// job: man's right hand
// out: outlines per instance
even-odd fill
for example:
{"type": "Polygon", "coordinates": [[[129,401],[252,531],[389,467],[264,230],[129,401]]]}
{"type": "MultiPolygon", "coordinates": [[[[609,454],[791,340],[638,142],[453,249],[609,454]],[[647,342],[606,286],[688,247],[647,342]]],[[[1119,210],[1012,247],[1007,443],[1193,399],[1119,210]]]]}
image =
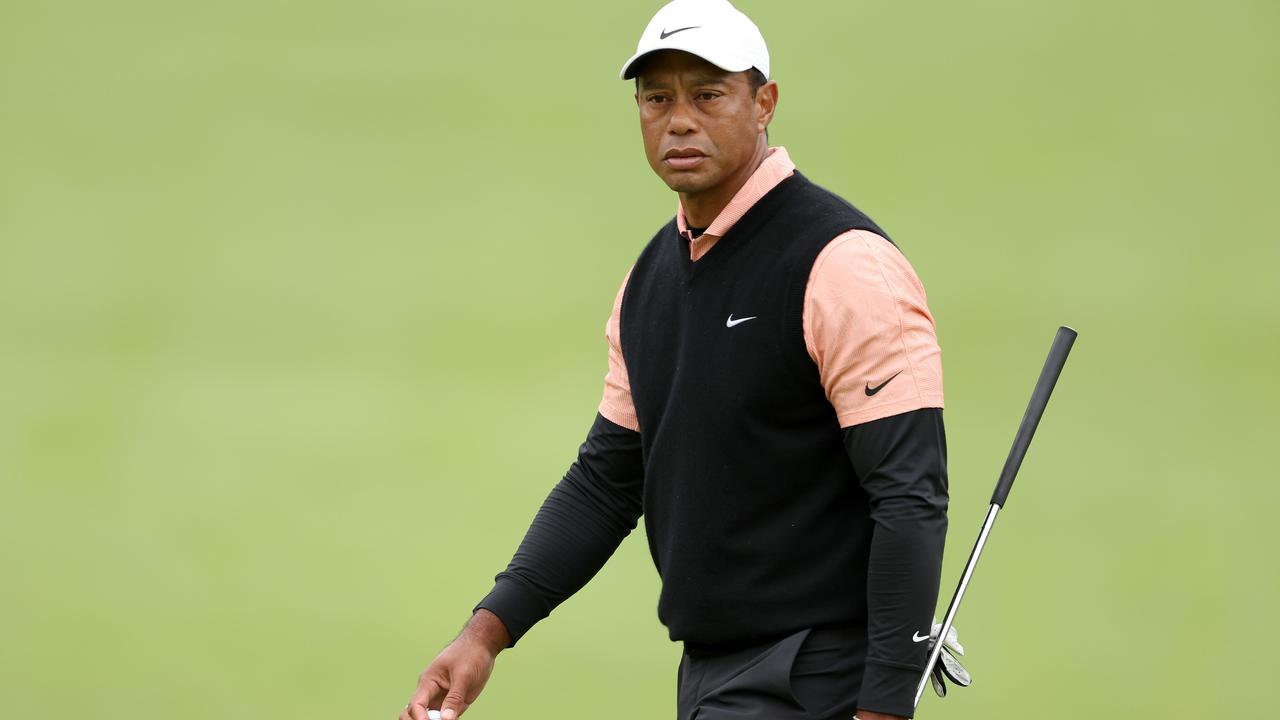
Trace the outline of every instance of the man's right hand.
{"type": "Polygon", "coordinates": [[[500,619],[490,611],[481,609],[474,614],[457,638],[440,652],[425,670],[420,674],[416,691],[409,703],[399,716],[399,720],[427,720],[427,709],[440,709],[443,720],[456,720],[475,701],[489,679],[497,655],[510,644],[510,636],[500,619]]]}

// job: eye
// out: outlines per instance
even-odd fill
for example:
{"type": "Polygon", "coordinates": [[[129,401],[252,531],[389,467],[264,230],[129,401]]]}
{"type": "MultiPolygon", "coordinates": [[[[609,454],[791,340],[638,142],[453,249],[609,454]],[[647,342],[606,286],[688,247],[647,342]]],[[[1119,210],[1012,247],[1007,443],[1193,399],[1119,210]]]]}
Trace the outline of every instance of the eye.
{"type": "Polygon", "coordinates": [[[719,94],[711,91],[705,91],[697,94],[697,99],[705,101],[713,100],[719,97],[719,94]]]}
{"type": "Polygon", "coordinates": [[[647,97],[647,101],[654,104],[659,104],[667,102],[669,98],[663,95],[652,95],[647,97]]]}

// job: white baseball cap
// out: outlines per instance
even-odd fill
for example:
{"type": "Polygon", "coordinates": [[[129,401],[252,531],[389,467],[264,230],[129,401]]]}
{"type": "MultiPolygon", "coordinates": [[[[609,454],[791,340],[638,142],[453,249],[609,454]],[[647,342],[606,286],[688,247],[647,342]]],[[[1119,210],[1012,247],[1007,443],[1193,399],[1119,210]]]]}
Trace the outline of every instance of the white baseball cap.
{"type": "Polygon", "coordinates": [[[768,79],[770,75],[769,53],[763,37],[755,24],[727,0],[673,0],[658,11],[646,27],[638,43],[636,52],[623,66],[619,76],[625,80],[635,76],[635,65],[639,59],[651,53],[663,50],[679,50],[693,54],[729,72],[740,72],[755,67],[768,79]]]}

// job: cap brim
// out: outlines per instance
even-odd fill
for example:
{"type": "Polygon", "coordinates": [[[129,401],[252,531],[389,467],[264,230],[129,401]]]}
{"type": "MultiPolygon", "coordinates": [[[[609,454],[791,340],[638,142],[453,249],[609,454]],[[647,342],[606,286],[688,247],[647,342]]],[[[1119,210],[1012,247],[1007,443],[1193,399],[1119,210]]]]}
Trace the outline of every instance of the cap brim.
{"type": "Polygon", "coordinates": [[[662,47],[648,49],[638,52],[626,61],[620,72],[620,78],[624,80],[632,79],[636,74],[636,66],[641,59],[655,53],[670,50],[682,51],[696,56],[728,72],[740,72],[748,70],[753,66],[751,62],[740,57],[736,57],[726,54],[709,53],[683,46],[677,42],[662,47]]]}

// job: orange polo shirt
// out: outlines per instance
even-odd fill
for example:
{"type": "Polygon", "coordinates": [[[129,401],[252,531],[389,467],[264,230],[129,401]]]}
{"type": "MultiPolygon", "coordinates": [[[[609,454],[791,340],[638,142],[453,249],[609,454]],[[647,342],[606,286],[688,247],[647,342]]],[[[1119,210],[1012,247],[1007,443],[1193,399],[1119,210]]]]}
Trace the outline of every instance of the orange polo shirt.
{"type": "MultiPolygon", "coordinates": [[[[843,428],[921,408],[943,406],[941,357],[932,316],[928,309],[923,285],[902,253],[884,237],[866,230],[851,230],[835,237],[816,258],[807,281],[802,321],[805,342],[809,354],[817,366],[821,382],[843,428]]],[[[682,206],[677,206],[677,228],[689,241],[691,260],[696,262],[728,232],[756,202],[797,169],[784,147],[776,147],[701,236],[691,237],[682,206]]],[[[620,340],[620,308],[630,269],[615,298],[604,332],[608,345],[608,369],[599,411],[610,422],[640,432],[620,340]]]]}

